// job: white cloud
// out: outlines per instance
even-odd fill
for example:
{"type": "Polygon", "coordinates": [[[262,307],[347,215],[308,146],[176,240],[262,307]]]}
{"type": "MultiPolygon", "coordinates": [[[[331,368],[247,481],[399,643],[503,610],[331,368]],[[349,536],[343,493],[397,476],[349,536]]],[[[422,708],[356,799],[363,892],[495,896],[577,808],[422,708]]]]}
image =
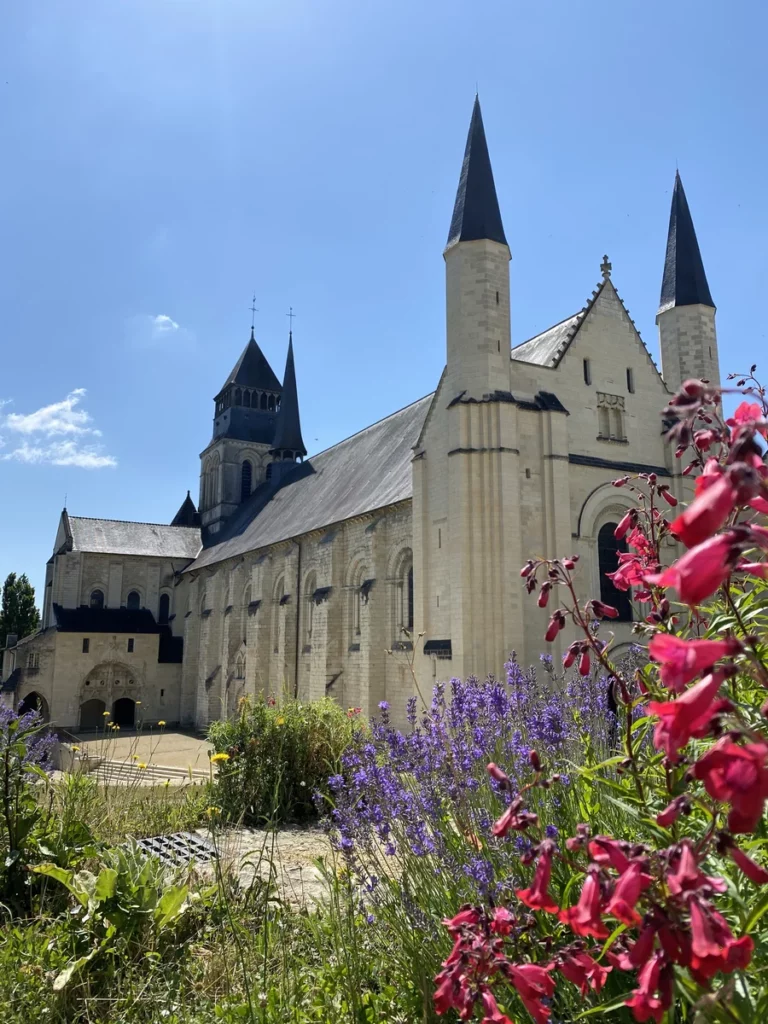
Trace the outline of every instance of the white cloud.
{"type": "MultiPolygon", "coordinates": [[[[16,461],[28,464],[44,464],[94,469],[117,466],[116,458],[104,453],[102,445],[89,442],[86,438],[101,437],[101,432],[92,425],[92,416],[80,406],[86,389],[78,388],[69,393],[62,401],[50,404],[28,414],[10,413],[0,419],[0,425],[10,432],[11,449],[0,456],[3,461],[16,461]]],[[[0,436],[0,447],[8,447],[9,438],[0,436]]]]}
{"type": "Polygon", "coordinates": [[[179,330],[179,324],[170,317],[164,314],[159,314],[154,317],[152,321],[154,331],[159,335],[167,333],[171,333],[179,330]]]}
{"type": "Polygon", "coordinates": [[[126,322],[125,328],[127,340],[134,346],[145,348],[171,344],[186,344],[194,340],[193,334],[167,314],[146,314],[130,317],[126,322]]]}

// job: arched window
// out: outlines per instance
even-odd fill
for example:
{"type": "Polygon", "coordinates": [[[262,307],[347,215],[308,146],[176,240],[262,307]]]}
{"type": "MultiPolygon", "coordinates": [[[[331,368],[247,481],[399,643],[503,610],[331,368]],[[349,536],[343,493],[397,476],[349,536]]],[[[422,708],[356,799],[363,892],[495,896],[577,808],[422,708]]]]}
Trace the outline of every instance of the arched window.
{"type": "Polygon", "coordinates": [[[243,391],[243,404],[245,408],[250,408],[251,404],[251,394],[247,391],[243,391]]]}
{"type": "Polygon", "coordinates": [[[268,409],[273,412],[275,408],[275,400],[274,395],[269,395],[268,400],[268,409]]]}
{"type": "Polygon", "coordinates": [[[314,594],[317,588],[316,576],[312,572],[306,579],[304,585],[304,603],[306,610],[306,617],[304,625],[305,644],[311,644],[314,621],[315,605],[314,594]]]}
{"type": "Polygon", "coordinates": [[[408,571],[407,575],[406,590],[406,627],[412,632],[414,625],[414,586],[413,567],[411,566],[408,571]]]}
{"type": "Polygon", "coordinates": [[[260,407],[263,411],[267,409],[267,395],[264,393],[262,393],[260,399],[260,407]]]}
{"type": "Polygon", "coordinates": [[[241,469],[241,502],[246,500],[251,493],[252,481],[252,465],[250,461],[246,459],[242,464],[241,469]]]}
{"type": "Polygon", "coordinates": [[[245,659],[242,653],[239,653],[236,658],[235,665],[235,679],[241,680],[245,678],[245,659]]]}
{"type": "Polygon", "coordinates": [[[98,589],[92,591],[90,597],[90,607],[93,609],[103,609],[104,605],[104,594],[102,590],[98,589]]]}
{"type": "Polygon", "coordinates": [[[128,593],[126,601],[126,608],[131,611],[136,611],[140,609],[141,605],[141,601],[140,594],[134,590],[128,593]]]}
{"type": "Polygon", "coordinates": [[[166,592],[160,595],[159,606],[159,612],[158,619],[160,624],[167,624],[170,616],[170,597],[166,592]]]}
{"type": "Polygon", "coordinates": [[[601,600],[605,603],[614,607],[619,611],[618,621],[632,622],[632,606],[629,592],[618,590],[606,574],[615,572],[619,565],[619,553],[627,550],[625,540],[618,541],[613,534],[616,528],[616,523],[605,523],[598,532],[598,556],[601,600]]]}
{"type": "Polygon", "coordinates": [[[266,470],[266,480],[270,480],[272,475],[272,464],[271,462],[267,465],[266,470]]]}
{"type": "Polygon", "coordinates": [[[239,407],[242,403],[242,392],[239,388],[235,390],[234,397],[234,404],[239,407]]]}
{"type": "Polygon", "coordinates": [[[390,577],[394,583],[392,613],[393,641],[404,641],[409,639],[404,632],[413,633],[415,613],[413,565],[412,550],[408,548],[398,552],[390,577]]]}

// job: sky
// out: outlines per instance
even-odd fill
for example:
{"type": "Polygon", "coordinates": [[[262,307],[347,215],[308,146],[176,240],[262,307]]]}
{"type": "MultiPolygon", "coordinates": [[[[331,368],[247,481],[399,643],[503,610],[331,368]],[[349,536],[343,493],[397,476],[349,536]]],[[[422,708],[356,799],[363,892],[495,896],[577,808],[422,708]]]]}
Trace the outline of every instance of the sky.
{"type": "Polygon", "coordinates": [[[362,3],[357,0],[38,0],[33,4],[4,4],[0,20],[0,581],[9,571],[26,572],[40,591],[63,503],[74,515],[169,523],[189,489],[198,497],[199,454],[210,440],[214,397],[248,339],[254,292],[256,336],[277,374],[282,378],[291,306],[304,442],[315,453],[435,389],[444,361],[444,248],[476,87],[479,91],[504,224],[511,249],[513,345],[582,308],[599,279],[602,254],[611,256],[614,282],[657,363],[656,314],[675,165],[680,167],[717,310],[721,369],[741,371],[767,351],[763,311],[768,253],[768,208],[765,197],[768,8],[754,0],[625,0],[613,5],[579,0],[396,0],[362,3]]]}

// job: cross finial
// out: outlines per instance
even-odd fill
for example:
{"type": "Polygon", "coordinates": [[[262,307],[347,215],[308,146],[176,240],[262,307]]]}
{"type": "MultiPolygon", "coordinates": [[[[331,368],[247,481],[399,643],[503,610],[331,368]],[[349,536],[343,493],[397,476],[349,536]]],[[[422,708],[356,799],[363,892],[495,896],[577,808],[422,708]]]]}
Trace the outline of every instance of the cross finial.
{"type": "Polygon", "coordinates": [[[608,258],[607,253],[603,258],[600,269],[604,279],[608,279],[611,275],[612,265],[608,258]]]}
{"type": "Polygon", "coordinates": [[[253,334],[255,325],[255,314],[259,311],[255,306],[255,292],[252,298],[252,304],[250,308],[252,314],[251,321],[251,330],[253,334]]]}
{"type": "Polygon", "coordinates": [[[289,319],[289,329],[292,334],[292,321],[294,317],[295,319],[296,314],[294,314],[292,307],[289,307],[289,311],[286,315],[289,319]]]}

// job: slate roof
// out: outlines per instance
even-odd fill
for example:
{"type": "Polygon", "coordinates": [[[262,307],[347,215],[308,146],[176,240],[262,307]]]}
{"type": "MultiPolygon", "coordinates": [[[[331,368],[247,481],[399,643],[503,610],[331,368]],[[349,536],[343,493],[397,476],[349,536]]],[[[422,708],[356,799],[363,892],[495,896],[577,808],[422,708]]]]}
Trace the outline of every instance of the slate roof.
{"type": "Polygon", "coordinates": [[[289,341],[283,385],[283,391],[280,408],[277,417],[274,437],[271,452],[289,451],[295,453],[300,453],[302,457],[306,455],[306,451],[301,432],[299,409],[292,338],[292,331],[289,335],[289,341]]]}
{"type": "Polygon", "coordinates": [[[468,134],[463,163],[448,238],[447,247],[461,241],[487,239],[507,245],[498,202],[479,101],[476,96],[468,134]]]}
{"type": "Polygon", "coordinates": [[[200,516],[188,490],[186,497],[173,519],[170,526],[184,526],[191,527],[200,525],[200,516]]]}
{"type": "Polygon", "coordinates": [[[566,347],[572,336],[578,328],[585,311],[580,311],[543,332],[513,348],[510,353],[513,359],[530,363],[541,366],[555,366],[559,360],[559,352],[566,347]]]}
{"type": "Polygon", "coordinates": [[[679,173],[676,172],[671,208],[659,312],[675,306],[701,304],[714,307],[691,215],[679,173]]]}
{"type": "Polygon", "coordinates": [[[53,608],[57,630],[63,632],[154,634],[165,632],[169,627],[158,625],[151,611],[147,609],[107,608],[95,609],[85,605],[74,608],[66,608],[54,603],[53,608]]]}
{"type": "Polygon", "coordinates": [[[259,486],[227,523],[222,535],[216,535],[216,543],[204,549],[186,571],[190,571],[328,526],[409,498],[412,494],[411,450],[417,440],[433,396],[429,395],[293,468],[273,485],[269,482],[259,486]]]}
{"type": "Polygon", "coordinates": [[[223,384],[219,393],[223,392],[230,384],[235,384],[279,393],[282,389],[280,383],[265,356],[256,341],[252,329],[250,338],[234,367],[223,384]]]}
{"type": "Polygon", "coordinates": [[[72,550],[120,555],[155,556],[189,560],[194,559],[201,547],[200,529],[196,527],[175,526],[81,517],[66,515],[72,539],[72,550]]]}

